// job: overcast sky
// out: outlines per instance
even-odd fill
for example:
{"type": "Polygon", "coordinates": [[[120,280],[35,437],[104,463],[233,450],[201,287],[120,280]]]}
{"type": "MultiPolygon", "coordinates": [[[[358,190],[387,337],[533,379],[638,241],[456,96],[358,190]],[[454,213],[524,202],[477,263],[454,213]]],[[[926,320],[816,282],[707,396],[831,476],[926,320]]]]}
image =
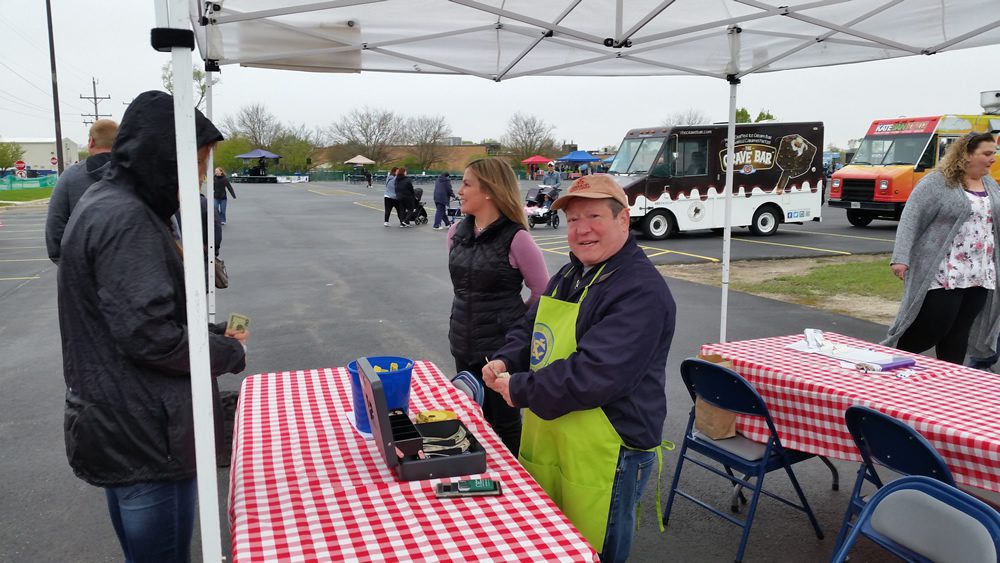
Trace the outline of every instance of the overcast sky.
{"type": "MultiPolygon", "coordinates": [[[[628,129],[661,124],[671,113],[694,108],[716,122],[727,119],[729,87],[722,80],[688,77],[594,78],[520,78],[500,83],[469,77],[367,73],[356,75],[302,73],[225,66],[215,93],[215,121],[247,104],[262,103],[284,123],[326,127],[348,111],[364,106],[393,110],[403,115],[444,115],[456,136],[475,141],[503,136],[510,116],[517,111],[538,115],[553,125],[557,141],[576,142],[583,150],[618,144],[628,129]]],[[[740,85],[738,103],[754,114],[766,108],[783,121],[824,121],[826,142],[845,146],[848,139],[862,137],[872,119],[945,113],[980,113],[979,91],[1000,89],[1000,46],[842,66],[751,75],[740,85]]],[[[94,111],[92,103],[79,97],[92,95],[91,77],[98,79],[97,95],[112,97],[98,105],[100,111],[120,120],[126,102],[144,90],[162,89],[160,68],[170,57],[149,47],[149,30],[155,25],[152,0],[52,0],[63,135],[84,145],[88,134],[80,114],[94,111]]],[[[0,138],[54,137],[44,1],[0,0],[0,138]]]]}

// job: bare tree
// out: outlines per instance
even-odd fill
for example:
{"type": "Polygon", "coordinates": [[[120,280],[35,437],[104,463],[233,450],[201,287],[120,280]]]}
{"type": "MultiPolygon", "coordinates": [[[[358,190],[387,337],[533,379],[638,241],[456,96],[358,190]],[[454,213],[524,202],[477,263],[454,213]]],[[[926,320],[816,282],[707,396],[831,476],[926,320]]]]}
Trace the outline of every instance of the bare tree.
{"type": "Polygon", "coordinates": [[[705,124],[711,122],[711,118],[706,114],[700,110],[693,108],[689,108],[686,110],[673,112],[664,120],[663,125],[668,126],[705,124]]]}
{"type": "Polygon", "coordinates": [[[311,159],[314,152],[319,143],[314,131],[310,131],[304,124],[297,127],[283,127],[281,132],[273,139],[269,149],[281,156],[280,166],[284,169],[290,171],[307,171],[311,164],[311,159]]]}
{"type": "Polygon", "coordinates": [[[418,116],[408,120],[405,136],[405,140],[412,145],[412,154],[418,167],[424,169],[433,167],[434,163],[443,161],[445,157],[444,141],[451,135],[451,129],[443,116],[418,116]]]}
{"type": "MultiPolygon", "coordinates": [[[[194,84],[194,89],[197,96],[196,107],[199,109],[203,109],[202,107],[209,83],[206,79],[206,73],[199,67],[195,65],[192,71],[192,76],[194,84]]],[[[173,95],[173,71],[171,62],[166,62],[161,69],[161,78],[164,88],[173,95]]],[[[213,78],[210,84],[214,85],[220,82],[220,78],[213,78]]]]}
{"type": "Polygon", "coordinates": [[[399,142],[403,137],[404,126],[403,120],[392,111],[365,107],[361,109],[355,109],[330,126],[328,131],[334,142],[358,147],[362,154],[378,163],[382,163],[388,160],[390,146],[399,142]]]}
{"type": "Polygon", "coordinates": [[[538,117],[519,113],[515,113],[509,121],[507,130],[502,139],[504,145],[511,151],[512,157],[518,161],[536,154],[553,151],[555,147],[555,140],[552,136],[554,126],[548,124],[538,117]]]}
{"type": "Polygon", "coordinates": [[[225,117],[221,123],[222,132],[228,137],[240,136],[250,140],[255,146],[265,148],[270,147],[276,138],[283,133],[284,128],[275,115],[271,114],[263,104],[253,104],[247,106],[243,106],[235,116],[229,115],[225,117]]]}

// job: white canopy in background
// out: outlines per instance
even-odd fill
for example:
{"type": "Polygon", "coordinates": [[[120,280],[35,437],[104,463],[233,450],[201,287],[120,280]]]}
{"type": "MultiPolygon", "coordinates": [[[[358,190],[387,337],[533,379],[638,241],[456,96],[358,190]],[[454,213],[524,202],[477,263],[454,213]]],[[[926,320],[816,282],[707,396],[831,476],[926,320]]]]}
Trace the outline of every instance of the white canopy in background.
{"type": "Polygon", "coordinates": [[[348,164],[365,165],[375,164],[376,162],[360,154],[344,162],[344,164],[348,164]]]}
{"type": "MultiPolygon", "coordinates": [[[[995,0],[780,0],[783,5],[753,0],[275,0],[156,0],[158,27],[182,28],[189,17],[202,58],[219,64],[320,72],[357,73],[363,71],[470,75],[497,81],[526,76],[620,76],[701,75],[730,81],[729,148],[733,146],[737,83],[747,74],[920,55],[1000,43],[1000,17],[995,0]]],[[[193,217],[198,214],[194,166],[193,101],[190,97],[190,56],[181,48],[173,48],[177,120],[182,213],[193,217]]],[[[221,558],[212,430],[199,430],[197,447],[203,559],[209,561],[221,558]]],[[[206,329],[191,322],[192,382],[196,426],[212,429],[206,329]]],[[[185,262],[189,320],[206,316],[202,261],[185,262]]],[[[723,283],[720,339],[725,341],[731,217],[727,206],[723,254],[723,283]]],[[[194,245],[199,229],[185,230],[183,245],[194,245]]],[[[728,167],[726,185],[732,187],[732,167],[728,167]]],[[[728,205],[732,189],[725,190],[728,205]]]]}

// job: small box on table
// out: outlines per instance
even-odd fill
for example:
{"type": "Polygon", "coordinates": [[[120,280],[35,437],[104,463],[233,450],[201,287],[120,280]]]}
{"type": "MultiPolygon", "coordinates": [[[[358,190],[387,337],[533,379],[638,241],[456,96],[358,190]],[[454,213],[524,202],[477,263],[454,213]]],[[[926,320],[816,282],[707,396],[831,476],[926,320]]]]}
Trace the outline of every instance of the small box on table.
{"type": "Polygon", "coordinates": [[[421,424],[413,424],[404,410],[388,410],[380,377],[366,358],[360,358],[357,363],[360,382],[363,388],[365,403],[374,440],[388,468],[395,471],[400,480],[408,481],[460,476],[482,473],[486,471],[486,457],[484,448],[460,420],[450,420],[421,424]]]}

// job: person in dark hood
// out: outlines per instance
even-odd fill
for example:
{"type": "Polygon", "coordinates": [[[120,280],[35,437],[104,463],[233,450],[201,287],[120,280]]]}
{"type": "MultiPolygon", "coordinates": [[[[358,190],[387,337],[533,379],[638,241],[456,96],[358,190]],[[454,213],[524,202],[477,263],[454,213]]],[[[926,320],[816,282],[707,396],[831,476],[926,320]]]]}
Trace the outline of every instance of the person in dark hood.
{"type": "MultiPolygon", "coordinates": [[[[197,492],[188,326],[184,280],[183,250],[171,234],[170,219],[179,206],[173,98],[164,92],[145,92],[132,101],[123,117],[114,145],[108,172],[84,194],[70,218],[63,238],[58,280],[58,305],[66,389],[64,427],[66,454],[74,473],[88,484],[104,488],[111,519],[127,561],[189,561],[197,492]]],[[[223,324],[209,326],[209,350],[212,376],[244,370],[247,333],[228,333],[223,324]]],[[[223,136],[201,112],[194,110],[200,179],[204,176],[208,153],[223,136]]],[[[187,257],[200,260],[202,254],[194,249],[187,257]]]]}
{"type": "Polygon", "coordinates": [[[67,223],[74,208],[85,191],[94,183],[100,179],[109,167],[113,140],[117,134],[118,124],[111,119],[99,119],[93,123],[89,131],[88,144],[89,157],[82,163],[77,164],[64,171],[52,193],[49,204],[45,229],[46,247],[49,258],[55,263],[59,262],[61,239],[67,223]]]}

